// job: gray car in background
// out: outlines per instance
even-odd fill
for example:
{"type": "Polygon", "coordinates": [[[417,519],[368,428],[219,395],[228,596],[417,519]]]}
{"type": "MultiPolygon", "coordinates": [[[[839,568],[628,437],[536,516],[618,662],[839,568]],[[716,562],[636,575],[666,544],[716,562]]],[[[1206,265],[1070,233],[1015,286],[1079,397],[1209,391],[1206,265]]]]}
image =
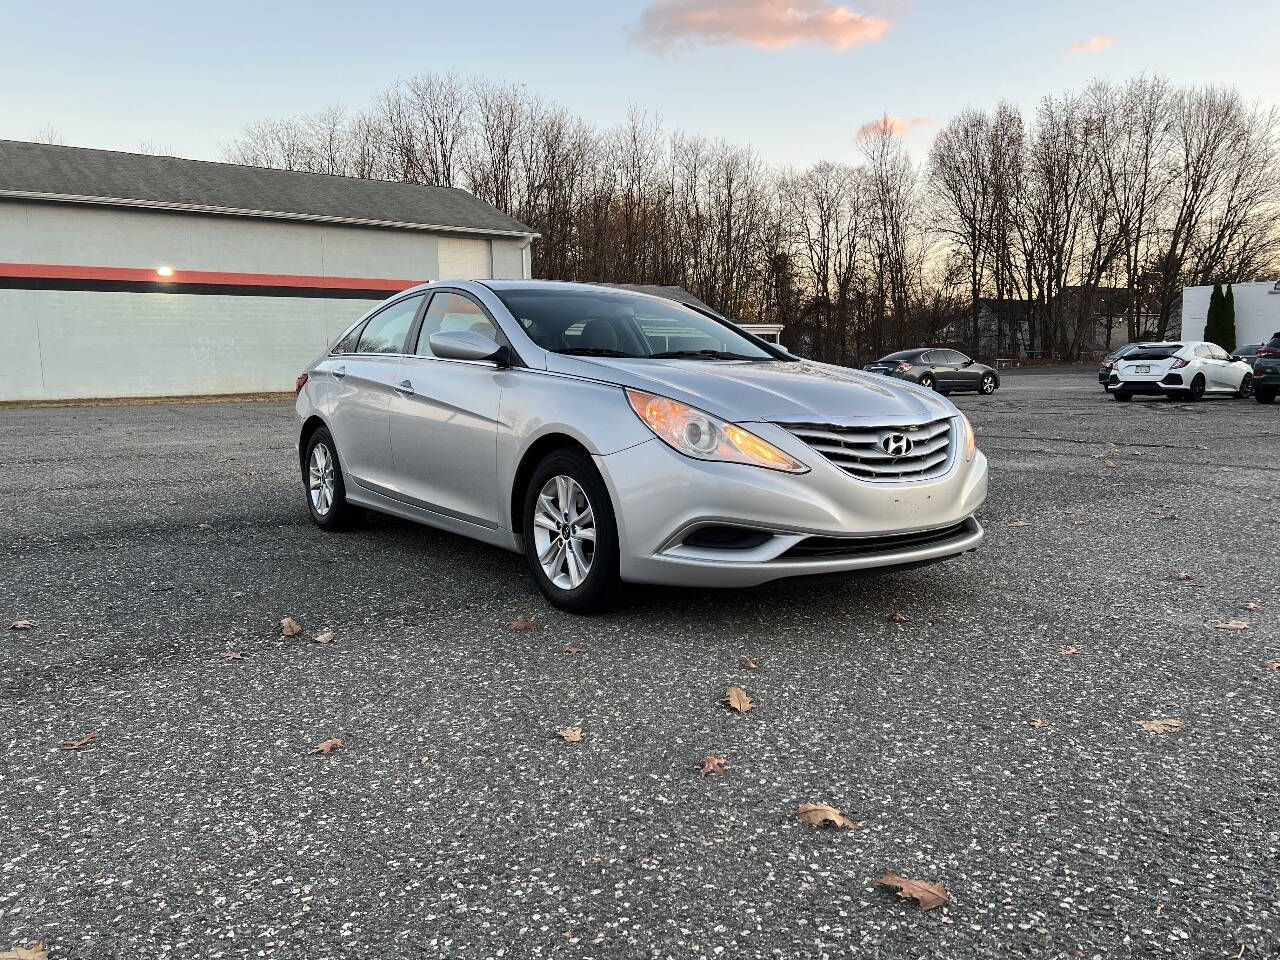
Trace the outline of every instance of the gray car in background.
{"type": "Polygon", "coordinates": [[[708,313],[658,297],[594,286],[534,281],[466,281],[432,283],[400,293],[356,322],[298,378],[299,454],[309,511],[320,527],[335,528],[359,506],[407,518],[524,553],[540,589],[555,604],[581,612],[609,605],[621,581],[692,586],[749,586],[786,577],[928,563],[976,548],[984,533],[973,515],[986,496],[987,468],[968,421],[948,400],[920,386],[802,360],[708,313]]]}
{"type": "Polygon", "coordinates": [[[972,390],[988,396],[1000,386],[999,374],[995,369],[971,359],[958,351],[949,348],[932,347],[897,351],[865,366],[864,370],[910,381],[943,393],[972,390]]]}

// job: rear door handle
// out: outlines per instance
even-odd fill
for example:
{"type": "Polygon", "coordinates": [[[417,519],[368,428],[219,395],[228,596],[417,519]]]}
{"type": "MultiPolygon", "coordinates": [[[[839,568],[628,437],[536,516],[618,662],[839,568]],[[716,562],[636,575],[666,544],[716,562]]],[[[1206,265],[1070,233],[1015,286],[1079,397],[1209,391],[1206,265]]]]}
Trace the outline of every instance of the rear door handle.
{"type": "Polygon", "coordinates": [[[346,376],[346,369],[344,365],[334,368],[332,372],[334,376],[340,379],[346,376]]]}
{"type": "Polygon", "coordinates": [[[415,392],[410,380],[406,379],[395,385],[394,388],[397,392],[407,395],[413,395],[415,392]]]}

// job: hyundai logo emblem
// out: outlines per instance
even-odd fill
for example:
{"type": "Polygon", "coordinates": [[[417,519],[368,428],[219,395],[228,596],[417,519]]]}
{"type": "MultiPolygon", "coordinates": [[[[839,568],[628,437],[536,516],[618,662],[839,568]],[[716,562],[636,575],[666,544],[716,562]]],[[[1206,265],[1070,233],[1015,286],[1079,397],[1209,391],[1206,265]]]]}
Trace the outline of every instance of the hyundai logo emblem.
{"type": "Polygon", "coordinates": [[[890,457],[899,458],[905,456],[910,453],[913,447],[912,439],[901,433],[890,433],[883,436],[880,442],[882,448],[890,457]]]}

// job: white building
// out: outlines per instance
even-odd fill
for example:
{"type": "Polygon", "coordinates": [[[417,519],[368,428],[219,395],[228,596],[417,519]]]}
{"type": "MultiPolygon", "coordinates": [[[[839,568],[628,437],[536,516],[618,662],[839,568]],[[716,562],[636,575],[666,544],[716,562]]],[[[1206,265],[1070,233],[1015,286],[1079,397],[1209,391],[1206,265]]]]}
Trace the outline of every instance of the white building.
{"type": "MultiPolygon", "coordinates": [[[[1235,313],[1236,345],[1264,343],[1280,330],[1280,282],[1253,282],[1232,285],[1235,313]]],[[[1181,338],[1188,340],[1203,340],[1212,286],[1184,287],[1183,296],[1181,338]]]]}
{"type": "Polygon", "coordinates": [[[389,294],[428,279],[527,278],[533,231],[463,190],[0,140],[0,401],[288,391],[298,373],[348,323],[389,294]]]}

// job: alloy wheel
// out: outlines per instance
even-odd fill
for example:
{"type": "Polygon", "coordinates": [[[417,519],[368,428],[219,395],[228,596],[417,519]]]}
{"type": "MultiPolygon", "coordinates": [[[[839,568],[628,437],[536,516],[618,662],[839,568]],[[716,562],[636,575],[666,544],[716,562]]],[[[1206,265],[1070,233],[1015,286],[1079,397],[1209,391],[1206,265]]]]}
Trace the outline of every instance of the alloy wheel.
{"type": "Polygon", "coordinates": [[[989,374],[983,377],[981,384],[981,392],[988,395],[994,392],[995,388],[995,380],[993,376],[989,374]]]}
{"type": "Polygon", "coordinates": [[[309,465],[309,491],[312,505],[318,516],[325,517],[333,506],[335,492],[334,459],[327,445],[321,442],[315,444],[311,453],[309,465]]]}
{"type": "Polygon", "coordinates": [[[1240,398],[1249,398],[1253,395],[1254,389],[1253,379],[1251,375],[1246,374],[1242,380],[1239,392],[1240,398]]]}
{"type": "Polygon", "coordinates": [[[575,590],[587,579],[595,555],[596,531],[593,508],[582,486],[570,476],[558,475],[545,482],[535,501],[533,522],[534,544],[538,561],[548,580],[559,589],[575,590]]]}

